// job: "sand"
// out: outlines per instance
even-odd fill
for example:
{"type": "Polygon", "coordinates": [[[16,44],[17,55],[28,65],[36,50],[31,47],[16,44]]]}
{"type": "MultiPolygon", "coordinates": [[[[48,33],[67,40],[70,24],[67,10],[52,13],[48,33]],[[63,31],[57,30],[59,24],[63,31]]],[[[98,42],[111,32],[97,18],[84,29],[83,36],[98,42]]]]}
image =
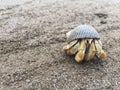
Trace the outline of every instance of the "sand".
{"type": "Polygon", "coordinates": [[[120,43],[120,0],[30,0],[25,2],[9,4],[0,4],[0,90],[119,90],[120,86],[120,43]],[[77,63],[74,61],[74,57],[67,56],[61,48],[67,43],[65,36],[66,32],[81,24],[87,24],[91,25],[96,28],[101,37],[103,44],[103,48],[107,54],[107,58],[103,60],[99,60],[95,59],[89,62],[77,63]]]}

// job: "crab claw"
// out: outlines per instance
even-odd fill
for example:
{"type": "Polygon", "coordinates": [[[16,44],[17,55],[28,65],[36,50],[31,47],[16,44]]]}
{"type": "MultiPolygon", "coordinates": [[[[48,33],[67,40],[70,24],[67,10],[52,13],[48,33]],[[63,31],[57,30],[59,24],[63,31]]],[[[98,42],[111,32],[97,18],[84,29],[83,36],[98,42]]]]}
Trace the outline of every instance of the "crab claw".
{"type": "Polygon", "coordinates": [[[77,62],[80,62],[84,59],[86,47],[85,42],[85,40],[82,40],[78,49],[78,53],[76,54],[75,59],[77,62]]]}

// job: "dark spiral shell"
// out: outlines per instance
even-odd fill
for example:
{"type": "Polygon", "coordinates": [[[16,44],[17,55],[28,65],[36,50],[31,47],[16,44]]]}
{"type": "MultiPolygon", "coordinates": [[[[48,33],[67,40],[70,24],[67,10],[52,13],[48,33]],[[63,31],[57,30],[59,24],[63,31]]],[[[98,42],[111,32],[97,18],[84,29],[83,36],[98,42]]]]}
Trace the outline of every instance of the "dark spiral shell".
{"type": "Polygon", "coordinates": [[[100,39],[100,37],[98,33],[95,29],[96,28],[91,27],[93,26],[87,25],[80,25],[78,26],[71,31],[70,30],[70,34],[68,38],[68,41],[71,41],[77,39],[100,39]]]}

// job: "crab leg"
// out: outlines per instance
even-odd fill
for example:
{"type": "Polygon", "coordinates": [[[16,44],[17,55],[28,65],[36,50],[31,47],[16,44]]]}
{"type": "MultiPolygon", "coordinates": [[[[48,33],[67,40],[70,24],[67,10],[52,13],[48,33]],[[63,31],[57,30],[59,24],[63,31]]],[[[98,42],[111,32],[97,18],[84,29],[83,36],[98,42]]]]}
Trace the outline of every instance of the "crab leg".
{"type": "Polygon", "coordinates": [[[75,40],[71,42],[67,45],[63,47],[63,51],[64,49],[66,51],[68,55],[72,55],[76,53],[78,50],[78,48],[79,44],[77,40],[75,40]]]}
{"type": "Polygon", "coordinates": [[[104,52],[102,48],[102,44],[100,40],[96,40],[95,43],[96,48],[97,50],[97,54],[98,58],[102,59],[106,57],[106,53],[104,52]]]}
{"type": "Polygon", "coordinates": [[[67,54],[70,55],[74,55],[78,50],[79,44],[78,42],[75,46],[68,50],[67,49],[67,54]]]}
{"type": "Polygon", "coordinates": [[[75,59],[77,62],[80,62],[84,59],[86,47],[85,40],[82,40],[78,49],[78,53],[76,54],[75,59]]]}
{"type": "Polygon", "coordinates": [[[96,52],[94,51],[96,51],[94,43],[93,44],[92,39],[87,40],[90,42],[87,44],[91,46],[88,48],[87,55],[85,56],[85,60],[88,61],[92,59],[93,58],[94,58],[96,52]]]}
{"type": "Polygon", "coordinates": [[[74,46],[77,42],[77,40],[75,40],[69,43],[69,44],[64,46],[63,49],[65,51],[69,50],[70,48],[74,46]]]}
{"type": "Polygon", "coordinates": [[[102,59],[106,58],[106,54],[102,49],[101,51],[98,55],[99,58],[102,59]]]}

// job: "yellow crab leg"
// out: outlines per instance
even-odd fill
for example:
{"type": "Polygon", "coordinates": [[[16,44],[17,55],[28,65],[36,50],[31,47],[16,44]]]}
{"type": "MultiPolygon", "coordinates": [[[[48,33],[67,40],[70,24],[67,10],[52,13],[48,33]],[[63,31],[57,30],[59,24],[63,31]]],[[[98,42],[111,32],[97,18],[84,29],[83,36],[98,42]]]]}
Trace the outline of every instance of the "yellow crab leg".
{"type": "Polygon", "coordinates": [[[102,48],[102,44],[100,40],[96,40],[95,43],[97,51],[98,52],[97,55],[100,59],[102,59],[106,57],[106,53],[104,52],[102,48]]]}
{"type": "Polygon", "coordinates": [[[106,54],[102,49],[101,51],[98,55],[99,58],[102,59],[106,58],[107,55],[106,54]]]}
{"type": "Polygon", "coordinates": [[[90,45],[91,43],[89,50],[88,49],[88,53],[85,57],[85,60],[88,61],[92,59],[93,58],[94,58],[96,52],[95,51],[95,46],[93,42],[92,43],[92,39],[90,39],[89,42],[90,45]]]}
{"type": "Polygon", "coordinates": [[[65,45],[63,48],[64,52],[65,51],[69,49],[69,45],[65,45]]]}
{"type": "Polygon", "coordinates": [[[69,50],[76,42],[77,44],[77,40],[75,40],[69,43],[69,44],[64,46],[63,49],[64,51],[69,50]]]}
{"type": "Polygon", "coordinates": [[[84,58],[86,47],[85,40],[82,40],[78,49],[78,53],[76,54],[75,59],[77,62],[81,62],[84,58]]]}
{"type": "Polygon", "coordinates": [[[78,50],[79,44],[77,40],[75,40],[71,42],[67,45],[63,47],[63,51],[64,49],[66,51],[68,55],[72,55],[76,53],[78,50]]]}
{"type": "Polygon", "coordinates": [[[67,50],[67,54],[69,55],[73,55],[78,51],[79,43],[76,44],[76,45],[71,48],[72,49],[67,50]]]}

